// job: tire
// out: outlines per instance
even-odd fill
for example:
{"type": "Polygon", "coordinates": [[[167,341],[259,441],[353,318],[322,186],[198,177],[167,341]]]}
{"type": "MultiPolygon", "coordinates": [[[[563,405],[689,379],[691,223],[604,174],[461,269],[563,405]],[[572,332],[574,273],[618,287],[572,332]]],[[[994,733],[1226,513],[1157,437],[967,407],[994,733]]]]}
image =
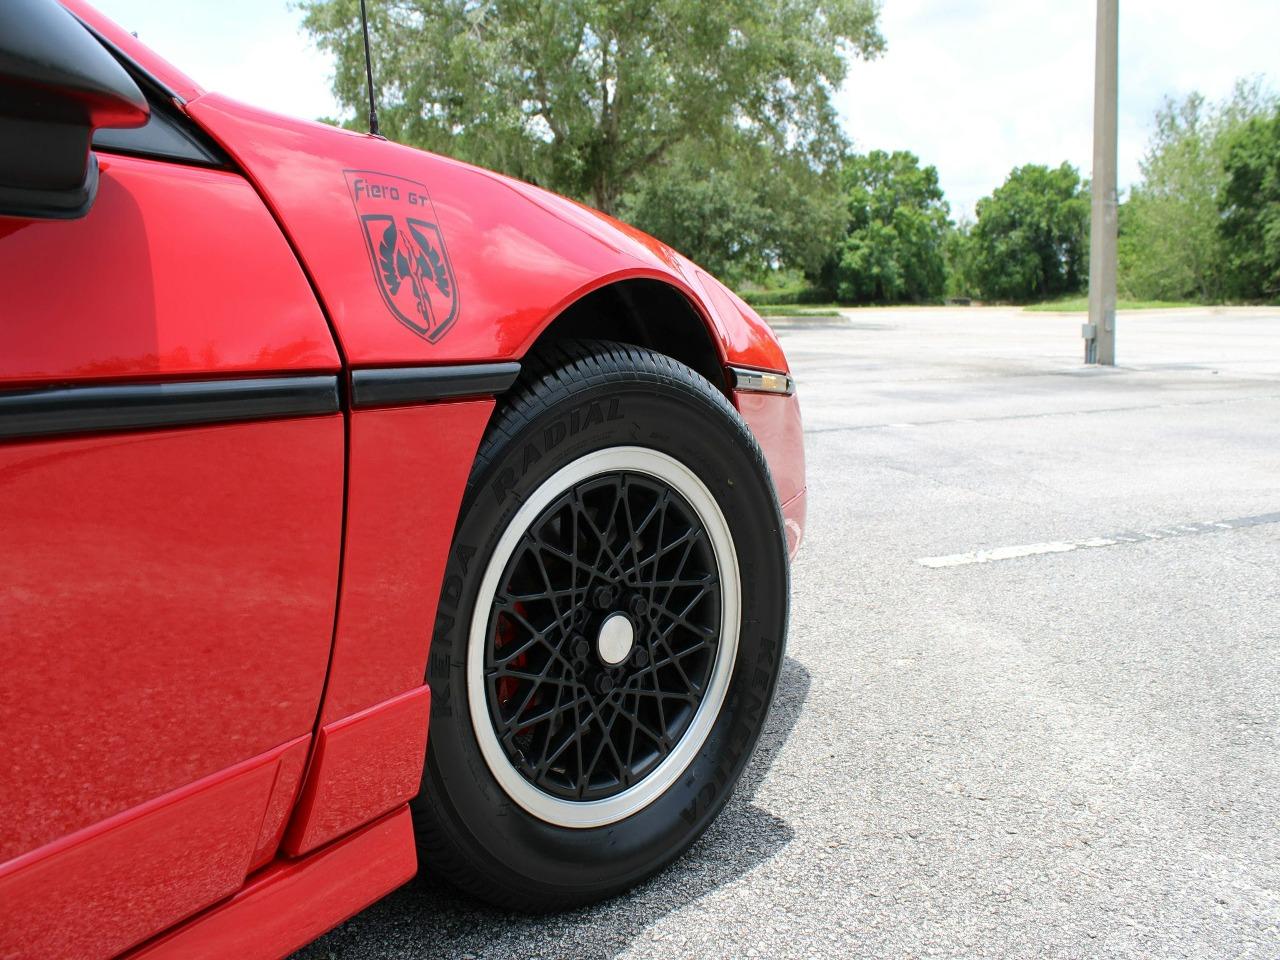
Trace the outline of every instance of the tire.
{"type": "Polygon", "coordinates": [[[496,414],[477,454],[447,563],[427,672],[432,698],[428,753],[414,815],[423,869],[482,899],[508,909],[543,911],[584,904],[621,892],[673,861],[703,833],[727,801],[765,723],[785,649],[789,586],[783,522],[766,464],[752,435],[728,401],[703,377],[665,356],[630,345],[573,341],[527,359],[521,376],[496,414]]]}

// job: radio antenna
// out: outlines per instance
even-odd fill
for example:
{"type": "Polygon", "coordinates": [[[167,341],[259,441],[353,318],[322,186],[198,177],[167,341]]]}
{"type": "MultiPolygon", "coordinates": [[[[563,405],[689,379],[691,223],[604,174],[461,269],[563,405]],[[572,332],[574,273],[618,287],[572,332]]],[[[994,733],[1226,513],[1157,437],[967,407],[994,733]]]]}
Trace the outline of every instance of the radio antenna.
{"type": "Polygon", "coordinates": [[[360,0],[360,7],[367,81],[369,108],[369,131],[371,135],[379,136],[371,58],[367,13],[365,0],[360,0]]]}

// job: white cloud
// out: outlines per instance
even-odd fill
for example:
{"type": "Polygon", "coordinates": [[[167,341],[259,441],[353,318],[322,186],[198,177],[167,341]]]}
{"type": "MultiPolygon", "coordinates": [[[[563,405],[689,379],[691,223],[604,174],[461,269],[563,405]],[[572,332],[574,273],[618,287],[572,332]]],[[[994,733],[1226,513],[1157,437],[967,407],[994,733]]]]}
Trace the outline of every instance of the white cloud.
{"type": "MultiPolygon", "coordinates": [[[[1066,159],[1088,176],[1091,164],[1093,58],[1096,5],[1088,0],[885,0],[881,24],[889,49],[878,61],[853,63],[837,102],[843,122],[859,149],[909,149],[936,166],[954,210],[971,212],[976,200],[996,187],[1014,166],[1030,162],[1057,165],[1066,159]]],[[[1237,77],[1270,73],[1274,83],[1280,30],[1280,4],[1273,0],[1222,0],[1208,7],[1192,0],[1121,0],[1120,185],[1133,183],[1161,98],[1199,90],[1214,100],[1228,95],[1237,77]]]]}

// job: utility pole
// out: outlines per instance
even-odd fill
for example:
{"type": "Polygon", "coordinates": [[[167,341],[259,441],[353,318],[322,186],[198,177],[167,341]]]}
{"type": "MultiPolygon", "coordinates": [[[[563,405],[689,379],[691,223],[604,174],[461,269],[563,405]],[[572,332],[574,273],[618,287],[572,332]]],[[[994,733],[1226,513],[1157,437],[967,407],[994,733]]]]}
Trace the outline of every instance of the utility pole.
{"type": "Polygon", "coordinates": [[[1089,297],[1089,323],[1084,326],[1085,363],[1114,366],[1117,292],[1117,245],[1118,223],[1117,168],[1118,112],[1118,0],[1098,0],[1095,69],[1094,132],[1089,297]]]}

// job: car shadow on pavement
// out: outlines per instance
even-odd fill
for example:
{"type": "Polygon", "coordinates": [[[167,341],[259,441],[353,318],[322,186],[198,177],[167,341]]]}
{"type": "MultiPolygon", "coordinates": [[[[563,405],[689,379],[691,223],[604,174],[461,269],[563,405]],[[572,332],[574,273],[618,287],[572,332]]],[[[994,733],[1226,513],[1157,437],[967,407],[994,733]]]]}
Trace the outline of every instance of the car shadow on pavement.
{"type": "Polygon", "coordinates": [[[363,958],[578,958],[604,960],[617,956],[655,922],[748,873],[777,854],[794,837],[790,825],[752,802],[795,726],[809,692],[810,674],[797,660],[785,658],[772,711],[756,749],[732,798],[710,829],[682,858],[629,893],[590,907],[555,914],[531,915],[505,911],[467,899],[421,875],[293,956],[292,960],[359,960],[363,958]]]}

